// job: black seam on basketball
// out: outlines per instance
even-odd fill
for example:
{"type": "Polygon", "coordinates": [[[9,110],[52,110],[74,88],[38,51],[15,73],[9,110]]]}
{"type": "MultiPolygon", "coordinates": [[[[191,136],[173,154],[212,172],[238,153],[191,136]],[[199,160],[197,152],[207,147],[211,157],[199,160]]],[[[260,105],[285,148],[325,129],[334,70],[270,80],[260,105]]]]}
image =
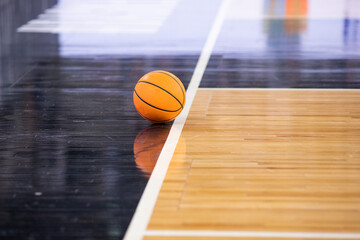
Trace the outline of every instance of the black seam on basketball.
{"type": "Polygon", "coordinates": [[[142,81],[144,80],[138,82],[141,83],[146,83],[157,87],[161,89],[170,95],[175,99],[177,100],[183,110],[183,105],[175,96],[165,89],[157,85],[147,81],[142,81]]]}
{"type": "Polygon", "coordinates": [[[179,114],[174,117],[173,117],[169,119],[167,119],[163,121],[157,121],[147,117],[142,114],[138,111],[139,115],[140,115],[147,120],[151,121],[155,123],[163,123],[173,121],[179,114]]]}
{"type": "Polygon", "coordinates": [[[181,107],[178,109],[173,111],[169,110],[162,109],[157,107],[150,104],[144,100],[137,94],[136,90],[134,90],[134,91],[138,98],[146,104],[150,106],[151,107],[152,107],[161,111],[170,112],[176,112],[180,110],[181,108],[181,107]]]}
{"type": "Polygon", "coordinates": [[[138,112],[141,116],[147,120],[148,120],[155,123],[162,123],[169,122],[175,119],[178,115],[175,117],[162,121],[157,121],[149,118],[145,116],[139,112],[138,112]]]}
{"type": "MultiPolygon", "coordinates": [[[[177,80],[172,76],[165,72],[161,70],[158,70],[160,71],[156,71],[158,72],[166,75],[170,77],[177,83],[181,90],[183,95],[183,100],[184,101],[186,100],[185,99],[185,94],[183,88],[177,80]]],[[[183,102],[183,104],[181,105],[184,105],[184,103],[185,102],[183,102]]]]}
{"type": "MultiPolygon", "coordinates": [[[[184,91],[182,87],[177,80],[167,73],[161,70],[157,70],[159,71],[153,71],[156,72],[162,73],[172,78],[179,86],[182,92],[183,96],[183,101],[185,101],[185,95],[184,91]]],[[[181,104],[184,105],[184,102],[181,104]]]]}

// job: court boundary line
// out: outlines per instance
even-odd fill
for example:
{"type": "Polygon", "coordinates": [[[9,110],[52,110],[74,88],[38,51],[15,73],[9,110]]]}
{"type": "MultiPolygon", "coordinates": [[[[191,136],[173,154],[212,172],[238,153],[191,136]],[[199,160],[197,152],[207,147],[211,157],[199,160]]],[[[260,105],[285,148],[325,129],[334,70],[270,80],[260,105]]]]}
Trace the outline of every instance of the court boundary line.
{"type": "Polygon", "coordinates": [[[356,89],[352,88],[353,89],[335,88],[203,88],[199,87],[199,90],[213,90],[217,91],[222,90],[234,91],[238,90],[242,90],[247,91],[245,90],[252,91],[266,91],[270,90],[279,91],[360,91],[360,89],[356,89]]]}
{"type": "Polygon", "coordinates": [[[360,239],[360,233],[346,233],[324,232],[281,232],[259,231],[229,231],[197,230],[147,230],[145,233],[146,236],[160,236],[177,237],[175,236],[184,237],[248,237],[279,238],[307,238],[330,239],[360,239]]]}
{"type": "Polygon", "coordinates": [[[197,63],[188,87],[187,90],[187,102],[182,112],[175,120],[172,126],[167,139],[159,156],[157,162],[140,200],[130,223],[124,237],[124,240],[140,240],[144,236],[154,208],[156,203],[157,198],[166,175],[167,170],[171,160],[184,125],[197,91],[209,60],[216,41],[219,34],[226,15],[226,12],[230,3],[230,0],[224,0],[221,4],[206,40],[197,63]]]}

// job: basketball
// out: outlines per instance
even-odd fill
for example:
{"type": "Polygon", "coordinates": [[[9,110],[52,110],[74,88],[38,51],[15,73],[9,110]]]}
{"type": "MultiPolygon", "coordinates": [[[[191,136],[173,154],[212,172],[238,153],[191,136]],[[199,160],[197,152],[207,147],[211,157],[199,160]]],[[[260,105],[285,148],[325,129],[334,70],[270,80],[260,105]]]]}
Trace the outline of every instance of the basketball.
{"type": "Polygon", "coordinates": [[[155,123],[165,123],[173,120],[180,114],[184,107],[186,98],[186,94],[185,89],[181,81],[174,74],[165,71],[157,70],[158,71],[153,71],[146,74],[137,82],[133,94],[133,99],[136,110],[143,118],[155,123]]]}

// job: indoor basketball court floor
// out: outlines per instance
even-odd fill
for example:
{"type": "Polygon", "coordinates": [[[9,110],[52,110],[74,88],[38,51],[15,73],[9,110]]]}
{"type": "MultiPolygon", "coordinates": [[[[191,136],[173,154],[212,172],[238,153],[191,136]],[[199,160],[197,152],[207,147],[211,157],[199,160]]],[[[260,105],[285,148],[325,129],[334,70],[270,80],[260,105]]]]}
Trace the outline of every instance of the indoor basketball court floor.
{"type": "Polygon", "coordinates": [[[360,239],[360,0],[155,0],[151,1],[103,0],[0,0],[0,239],[123,239],[127,240],[274,239],[360,239]],[[138,79],[146,73],[158,69],[172,72],[182,80],[187,90],[187,100],[184,110],[174,122],[163,124],[152,124],[140,117],[133,105],[132,92],[138,79]]]}

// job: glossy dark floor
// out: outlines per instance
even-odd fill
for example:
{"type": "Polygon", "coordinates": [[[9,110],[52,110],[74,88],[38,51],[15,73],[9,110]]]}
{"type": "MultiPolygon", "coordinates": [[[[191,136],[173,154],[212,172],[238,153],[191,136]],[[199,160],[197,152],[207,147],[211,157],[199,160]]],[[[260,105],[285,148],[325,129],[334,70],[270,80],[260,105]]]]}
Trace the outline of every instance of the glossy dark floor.
{"type": "MultiPolygon", "coordinates": [[[[50,11],[56,1],[35,1],[31,4],[23,1],[0,1],[1,30],[0,127],[0,239],[122,239],[169,131],[171,124],[153,125],[140,117],[133,106],[132,91],[138,79],[147,72],[158,69],[162,69],[172,72],[182,79],[184,86],[188,85],[202,47],[216,12],[218,1],[212,1],[204,15],[200,17],[187,7],[189,1],[179,1],[176,5],[164,2],[165,7],[178,9],[167,21],[151,34],[140,28],[133,34],[121,29],[108,33],[96,33],[97,29],[80,34],[76,31],[53,33],[32,31],[17,32],[18,28],[49,8],[39,19],[43,17],[52,22],[55,18],[50,11]],[[186,12],[190,22],[198,22],[188,29],[189,22],[180,25],[176,20],[186,12]],[[190,42],[181,55],[177,46],[186,37],[190,42]],[[197,36],[188,38],[189,31],[197,31],[197,36]],[[151,44],[158,45],[158,50],[154,50],[151,44]],[[160,43],[153,42],[160,38],[160,43]]],[[[65,11],[68,4],[75,6],[80,2],[61,1],[59,7],[65,11]]],[[[106,9],[109,2],[103,3],[99,1],[97,5],[106,9]]],[[[139,8],[141,4],[134,1],[133,5],[139,8]]]]}
{"type": "MultiPolygon", "coordinates": [[[[1,142],[0,182],[2,182],[0,199],[2,236],[32,236],[36,239],[41,236],[72,236],[102,238],[106,236],[121,236],[124,232],[145,186],[148,175],[147,166],[141,166],[142,161],[136,161],[133,148],[135,138],[149,123],[138,116],[132,104],[132,89],[136,81],[135,76],[140,76],[164,59],[122,59],[82,59],[61,59],[60,61],[39,63],[13,86],[3,88],[0,120],[1,142]]],[[[189,57],[180,67],[192,70],[197,59],[189,57]]],[[[153,151],[150,144],[145,143],[138,145],[144,149],[136,151],[153,151]]],[[[165,57],[169,67],[173,67],[178,63],[169,57],[165,57]]],[[[189,79],[190,70],[178,74],[185,79],[189,79]]],[[[153,136],[154,131],[147,132],[153,136]]],[[[152,128],[159,128],[154,124],[152,128]]]]}

